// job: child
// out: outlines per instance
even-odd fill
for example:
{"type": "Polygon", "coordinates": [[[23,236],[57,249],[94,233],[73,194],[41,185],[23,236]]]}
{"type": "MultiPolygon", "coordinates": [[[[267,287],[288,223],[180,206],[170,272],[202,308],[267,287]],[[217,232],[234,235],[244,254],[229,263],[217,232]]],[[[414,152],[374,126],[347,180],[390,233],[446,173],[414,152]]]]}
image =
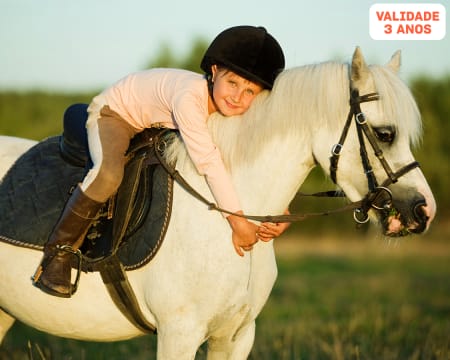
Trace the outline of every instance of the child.
{"type": "MultiPolygon", "coordinates": [[[[271,89],[276,77],[284,67],[284,56],[280,45],[263,27],[237,26],[225,30],[214,39],[204,55],[201,65],[207,76],[179,69],[151,69],[129,75],[95,97],[88,108],[89,116],[86,124],[90,153],[93,163],[93,167],[72,194],[44,249],[44,257],[34,277],[34,284],[49,294],[62,297],[70,297],[73,291],[70,278],[71,268],[70,254],[81,246],[89,226],[104,202],[117,191],[123,177],[125,153],[133,136],[156,123],[161,126],[178,129],[190,156],[199,173],[205,176],[212,193],[219,207],[239,214],[243,213],[240,203],[230,177],[225,167],[219,151],[212,140],[206,122],[209,115],[217,111],[226,116],[241,115],[248,109],[256,95],[264,89],[271,89]]],[[[237,253],[242,257],[257,241],[258,226],[236,215],[227,215],[227,219],[232,229],[232,242],[237,253]]],[[[263,240],[269,240],[266,235],[263,240]]]]}

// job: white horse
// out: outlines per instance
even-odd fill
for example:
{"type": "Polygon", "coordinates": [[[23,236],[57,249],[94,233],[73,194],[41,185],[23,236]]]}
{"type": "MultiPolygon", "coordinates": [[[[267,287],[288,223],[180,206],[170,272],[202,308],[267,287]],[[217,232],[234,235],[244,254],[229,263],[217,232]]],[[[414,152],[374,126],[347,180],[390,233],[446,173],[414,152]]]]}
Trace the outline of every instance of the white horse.
{"type": "MultiPolygon", "coordinates": [[[[400,65],[400,53],[396,53],[386,66],[368,66],[357,47],[350,64],[326,63],[295,68],[284,71],[279,77],[272,92],[261,94],[246,114],[240,117],[223,119],[216,114],[209,119],[211,132],[230,170],[247,214],[271,214],[282,213],[294,196],[312,168],[318,164],[328,173],[330,150],[339,139],[349,108],[350,87],[357,89],[361,95],[378,92],[380,100],[362,103],[361,107],[388,163],[395,171],[414,160],[410,147],[421,135],[420,115],[409,89],[396,75],[400,65]]],[[[208,359],[246,359],[251,351],[255,333],[255,320],[269,296],[277,275],[273,244],[260,242],[242,258],[236,255],[232,245],[230,229],[220,213],[212,211],[175,184],[172,218],[163,244],[155,258],[144,267],[127,272],[144,316],[157,327],[157,359],[194,359],[197,350],[204,341],[208,341],[208,359]]],[[[16,319],[39,330],[58,336],[91,341],[114,341],[144,335],[129,322],[115,306],[107,292],[98,273],[82,274],[79,289],[71,299],[64,299],[50,296],[32,286],[30,278],[42,256],[41,252],[0,242],[0,320],[0,335],[2,339],[16,319]]],[[[428,227],[435,214],[436,206],[432,193],[420,169],[414,168],[389,187],[398,213],[389,215],[381,213],[384,234],[394,235],[409,231],[423,232],[428,227]]],[[[357,135],[353,123],[341,152],[336,181],[351,201],[361,200],[368,193],[366,177],[362,169],[357,135]]],[[[203,178],[196,173],[181,143],[172,145],[172,156],[178,157],[177,168],[193,187],[211,200],[211,196],[203,178]]],[[[386,178],[386,172],[369,147],[369,155],[375,177],[381,181],[386,178]]],[[[13,139],[1,137],[0,154],[7,152],[13,139]]],[[[25,139],[18,155],[30,146],[25,139]]]]}

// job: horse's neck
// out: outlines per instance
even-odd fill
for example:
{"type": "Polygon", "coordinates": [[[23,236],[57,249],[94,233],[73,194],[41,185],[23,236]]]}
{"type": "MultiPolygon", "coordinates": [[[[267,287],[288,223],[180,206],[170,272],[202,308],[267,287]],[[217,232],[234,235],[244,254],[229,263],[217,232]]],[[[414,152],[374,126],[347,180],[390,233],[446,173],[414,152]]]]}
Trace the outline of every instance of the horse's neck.
{"type": "Polygon", "coordinates": [[[241,137],[236,145],[245,154],[245,143],[252,152],[249,156],[255,157],[251,161],[235,170],[236,182],[243,200],[265,211],[278,211],[289,203],[316,162],[315,148],[326,149],[326,154],[322,156],[322,165],[326,167],[332,142],[337,141],[348,110],[349,80],[348,64],[326,63],[288,70],[280,76],[278,82],[270,94],[258,101],[242,118],[243,122],[251,121],[242,132],[249,134],[254,133],[246,142],[241,137]],[[252,147],[252,141],[259,142],[252,147]]]}
{"type": "MultiPolygon", "coordinates": [[[[340,124],[336,125],[337,119],[344,118],[348,99],[348,77],[347,66],[340,64],[324,64],[295,69],[280,76],[280,83],[269,93],[260,94],[250,108],[243,116],[232,118],[224,118],[217,114],[210,117],[209,126],[214,140],[220,149],[226,163],[230,170],[240,198],[246,211],[271,213],[281,211],[289,203],[315,163],[315,155],[312,148],[326,133],[337,132],[331,136],[337,140],[340,124]]],[[[331,145],[321,144],[329,149],[331,145]]]]}
{"type": "Polygon", "coordinates": [[[233,178],[236,184],[242,202],[246,210],[254,213],[265,214],[281,213],[284,210],[295,195],[298,189],[305,179],[314,163],[308,143],[304,142],[297,138],[297,141],[294,139],[275,137],[261,150],[258,158],[245,166],[241,166],[233,170],[233,178]]]}
{"type": "Polygon", "coordinates": [[[294,130],[294,126],[279,123],[278,112],[265,109],[263,104],[257,104],[263,116],[257,116],[256,120],[251,118],[226,119],[222,118],[218,119],[220,130],[215,132],[216,136],[220,133],[221,137],[217,140],[227,164],[231,169],[233,180],[235,184],[245,211],[255,213],[276,213],[284,210],[292,199],[314,164],[311,149],[311,144],[308,138],[308,132],[304,131],[294,130]]]}

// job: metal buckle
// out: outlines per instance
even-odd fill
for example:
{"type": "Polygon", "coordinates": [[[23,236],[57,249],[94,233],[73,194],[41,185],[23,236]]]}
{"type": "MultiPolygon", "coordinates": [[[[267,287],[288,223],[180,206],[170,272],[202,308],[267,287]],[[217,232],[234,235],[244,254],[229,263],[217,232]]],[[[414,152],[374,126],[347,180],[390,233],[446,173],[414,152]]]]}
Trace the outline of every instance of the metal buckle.
{"type": "Polygon", "coordinates": [[[336,156],[339,156],[341,151],[343,147],[343,145],[338,143],[334,145],[333,146],[331,150],[331,153],[336,156]]]}
{"type": "Polygon", "coordinates": [[[363,125],[367,123],[367,120],[364,113],[363,112],[359,112],[361,113],[355,114],[355,118],[356,122],[360,125],[363,125]]]}
{"type": "Polygon", "coordinates": [[[364,211],[360,208],[358,208],[353,211],[353,217],[355,221],[359,224],[364,224],[368,222],[369,221],[369,217],[367,212],[364,211]],[[361,216],[362,214],[362,218],[361,216]]]}

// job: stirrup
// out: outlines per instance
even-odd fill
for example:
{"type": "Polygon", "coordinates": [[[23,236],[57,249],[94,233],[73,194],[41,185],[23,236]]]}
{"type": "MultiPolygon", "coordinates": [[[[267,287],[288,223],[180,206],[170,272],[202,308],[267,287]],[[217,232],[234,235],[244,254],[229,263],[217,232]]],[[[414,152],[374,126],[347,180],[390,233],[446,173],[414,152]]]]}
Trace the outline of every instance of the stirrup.
{"type": "MultiPolygon", "coordinates": [[[[69,253],[76,256],[78,260],[77,263],[77,272],[75,282],[70,284],[71,289],[70,294],[74,294],[78,287],[81,274],[82,260],[82,254],[80,250],[75,250],[69,245],[57,245],[55,251],[46,259],[44,259],[38,267],[35,273],[31,278],[34,285],[42,289],[40,282],[40,278],[44,271],[46,267],[52,260],[56,255],[56,250],[58,250],[69,253]]],[[[55,293],[52,292],[52,295],[59,296],[55,293]]],[[[43,291],[48,292],[48,289],[43,291]]]]}
{"type": "Polygon", "coordinates": [[[56,248],[62,251],[75,255],[77,258],[77,267],[76,269],[77,271],[75,280],[73,284],[71,282],[71,290],[72,288],[71,294],[74,294],[77,290],[78,287],[81,274],[82,260],[82,254],[80,250],[79,249],[75,250],[69,245],[56,245],[56,248]]]}

